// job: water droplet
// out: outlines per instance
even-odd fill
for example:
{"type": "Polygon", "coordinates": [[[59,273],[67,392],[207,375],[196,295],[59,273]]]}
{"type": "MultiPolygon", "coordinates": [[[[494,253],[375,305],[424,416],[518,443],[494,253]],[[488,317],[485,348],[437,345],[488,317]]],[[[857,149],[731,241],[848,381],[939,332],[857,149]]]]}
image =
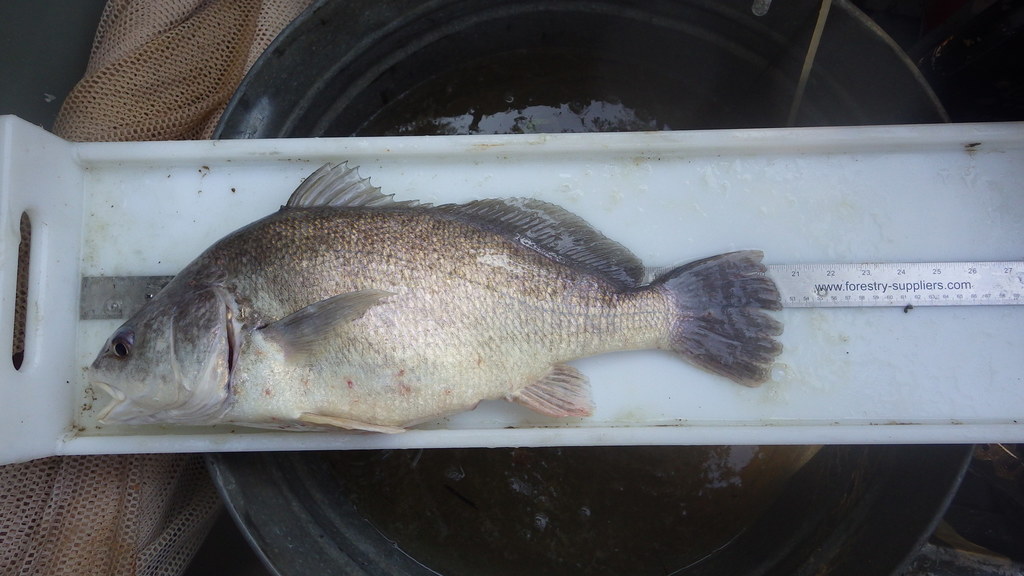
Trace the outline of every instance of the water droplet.
{"type": "Polygon", "coordinates": [[[751,9],[752,13],[756,16],[765,16],[769,10],[771,4],[771,0],[754,0],[751,9]]]}
{"type": "Polygon", "coordinates": [[[513,477],[508,480],[511,489],[520,494],[528,496],[532,496],[534,491],[533,487],[525,480],[517,477],[513,477]]]}
{"type": "Polygon", "coordinates": [[[789,373],[789,366],[783,363],[777,363],[773,365],[771,373],[771,380],[780,382],[788,379],[789,373]]]}
{"type": "Polygon", "coordinates": [[[534,527],[539,531],[544,531],[549,523],[549,519],[548,516],[542,513],[539,513],[534,516],[534,527]]]}
{"type": "Polygon", "coordinates": [[[447,468],[445,472],[445,476],[448,480],[455,481],[459,481],[463,479],[466,475],[465,470],[460,466],[456,467],[452,466],[447,468]]]}

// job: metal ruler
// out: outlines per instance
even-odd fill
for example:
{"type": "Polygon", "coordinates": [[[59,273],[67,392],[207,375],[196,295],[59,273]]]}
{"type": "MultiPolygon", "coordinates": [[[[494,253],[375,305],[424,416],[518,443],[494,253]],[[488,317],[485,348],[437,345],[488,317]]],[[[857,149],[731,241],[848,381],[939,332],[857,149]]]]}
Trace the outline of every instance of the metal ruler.
{"type": "Polygon", "coordinates": [[[858,263],[830,264],[782,264],[768,265],[768,273],[778,285],[784,307],[844,307],[897,306],[904,307],[958,305],[1024,305],[1024,261],[1003,261],[998,262],[858,263]]]}
{"type": "MultiPolygon", "coordinates": [[[[768,273],[778,286],[784,307],[829,307],[975,305],[1024,305],[1024,261],[1001,262],[790,264],[767,265],[768,273]]],[[[173,277],[169,276],[137,277],[83,277],[81,287],[80,320],[109,319],[126,319],[139,309],[173,277]]]]}

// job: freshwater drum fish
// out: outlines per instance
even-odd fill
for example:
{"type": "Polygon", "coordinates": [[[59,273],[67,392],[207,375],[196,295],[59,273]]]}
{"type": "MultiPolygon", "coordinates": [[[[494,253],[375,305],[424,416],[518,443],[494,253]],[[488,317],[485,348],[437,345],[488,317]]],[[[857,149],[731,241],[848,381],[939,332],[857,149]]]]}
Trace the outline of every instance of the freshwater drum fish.
{"type": "Polygon", "coordinates": [[[664,349],[699,367],[751,387],[766,381],[781,346],[775,339],[783,325],[764,311],[781,309],[780,296],[757,251],[730,252],[686,264],[645,281],[646,269],[635,256],[573,214],[553,204],[530,198],[491,199],[437,206],[387,197],[345,164],[320,167],[300,185],[280,211],[233,232],[203,252],[108,339],[88,372],[90,382],[114,398],[99,416],[104,423],[205,425],[219,423],[286,429],[335,428],[388,433],[474,407],[483,399],[507,399],[546,415],[585,417],[594,409],[586,377],[566,362],[614,350],[664,349]]]}

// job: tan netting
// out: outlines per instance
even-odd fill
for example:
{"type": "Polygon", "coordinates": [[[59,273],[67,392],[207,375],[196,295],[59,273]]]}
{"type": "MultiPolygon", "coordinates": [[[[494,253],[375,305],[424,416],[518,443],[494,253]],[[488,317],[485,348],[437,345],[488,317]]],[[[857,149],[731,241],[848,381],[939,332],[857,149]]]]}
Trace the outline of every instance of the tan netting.
{"type": "Polygon", "coordinates": [[[177,575],[185,568],[215,518],[219,503],[200,456],[162,455],[133,455],[129,456],[72,456],[41,459],[27,463],[0,467],[0,510],[4,511],[0,524],[0,573],[13,575],[46,574],[103,575],[177,575]]]}
{"type": "MultiPolygon", "coordinates": [[[[183,572],[219,511],[219,499],[198,455],[131,455],[55,457],[0,467],[0,575],[73,575],[78,576],[177,575],[183,572]]],[[[65,101],[53,130],[60,136],[77,141],[127,141],[208,138],[228,100],[250,66],[282,28],[300,13],[311,0],[111,0],[106,6],[98,28],[86,74],[65,101]]]]}
{"type": "Polygon", "coordinates": [[[246,72],[277,34],[309,4],[310,0],[110,0],[106,6],[99,25],[86,74],[65,100],[55,126],[56,133],[74,141],[121,141],[199,139],[209,137],[225,105],[246,72]]]}

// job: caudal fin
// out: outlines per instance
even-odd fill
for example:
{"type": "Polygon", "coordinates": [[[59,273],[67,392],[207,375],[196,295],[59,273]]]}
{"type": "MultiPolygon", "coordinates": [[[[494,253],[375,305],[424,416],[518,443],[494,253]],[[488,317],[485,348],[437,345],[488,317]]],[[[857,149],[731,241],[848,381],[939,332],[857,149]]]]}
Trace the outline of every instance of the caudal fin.
{"type": "Polygon", "coordinates": [[[757,251],[738,251],[695,261],[672,270],[655,280],[651,286],[663,285],[673,294],[679,312],[671,329],[671,348],[688,361],[708,371],[722,375],[747,386],[758,386],[769,379],[773,362],[783,349],[774,337],[782,333],[783,325],[762,310],[778,310],[782,308],[780,296],[775,284],[765,273],[766,268],[761,262],[764,253],[757,251]]]}

